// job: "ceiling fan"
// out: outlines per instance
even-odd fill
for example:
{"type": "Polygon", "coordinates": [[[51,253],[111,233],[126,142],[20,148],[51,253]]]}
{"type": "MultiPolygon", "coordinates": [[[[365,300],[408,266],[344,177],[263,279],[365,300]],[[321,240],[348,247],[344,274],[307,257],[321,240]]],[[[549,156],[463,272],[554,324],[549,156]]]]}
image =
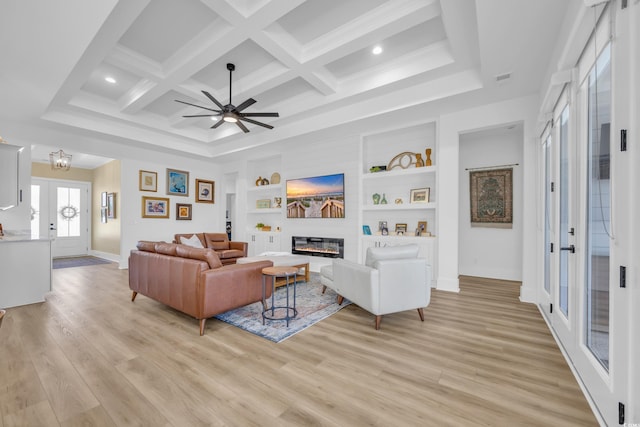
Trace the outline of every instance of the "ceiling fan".
{"type": "Polygon", "coordinates": [[[183,115],[184,118],[201,117],[215,117],[220,116],[220,119],[210,128],[215,129],[225,122],[236,123],[245,134],[250,131],[241,121],[250,123],[264,127],[273,130],[273,126],[248,118],[249,117],[279,117],[279,113],[269,113],[249,112],[245,113],[241,112],[256,102],[252,97],[237,106],[233,106],[231,97],[232,89],[232,73],[235,69],[235,65],[229,62],[226,67],[229,71],[229,103],[223,106],[220,102],[213,97],[209,92],[202,90],[203,94],[212,101],[215,105],[219,107],[219,110],[201,106],[184,101],[176,100],[174,101],[184,104],[208,110],[213,112],[213,114],[183,115]]]}

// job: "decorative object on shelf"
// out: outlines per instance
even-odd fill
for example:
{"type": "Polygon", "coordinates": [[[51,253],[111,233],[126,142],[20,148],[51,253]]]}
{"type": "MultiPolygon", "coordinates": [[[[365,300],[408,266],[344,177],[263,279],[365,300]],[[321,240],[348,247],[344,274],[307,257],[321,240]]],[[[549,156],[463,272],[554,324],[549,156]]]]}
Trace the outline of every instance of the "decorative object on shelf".
{"type": "Polygon", "coordinates": [[[363,234],[366,235],[372,235],[371,230],[369,225],[364,225],[362,226],[363,230],[363,234]]]}
{"type": "Polygon", "coordinates": [[[380,195],[378,193],[374,193],[372,196],[373,202],[374,205],[378,205],[380,202],[380,195]]]}
{"type": "Polygon", "coordinates": [[[380,234],[384,235],[388,235],[388,232],[387,221],[379,221],[379,230],[380,234]]]}
{"type": "Polygon", "coordinates": [[[139,170],[139,190],[144,191],[157,192],[157,173],[152,171],[139,170]]]}
{"type": "Polygon", "coordinates": [[[255,185],[258,186],[264,185],[262,183],[262,178],[260,175],[256,181],[255,180],[255,185]]]}
{"type": "Polygon", "coordinates": [[[277,226],[275,231],[280,232],[281,230],[280,226],[277,226]]]}
{"type": "Polygon", "coordinates": [[[72,155],[67,154],[61,149],[56,152],[52,152],[49,154],[49,158],[52,170],[57,170],[68,171],[70,168],[72,157],[72,155]]]}
{"type": "Polygon", "coordinates": [[[430,188],[420,188],[418,189],[412,189],[410,192],[410,203],[429,203],[430,192],[430,188]]]}
{"type": "Polygon", "coordinates": [[[256,224],[256,229],[261,230],[262,230],[262,229],[264,226],[264,224],[260,222],[256,224]]]}
{"type": "Polygon", "coordinates": [[[412,152],[402,152],[394,157],[387,166],[387,170],[392,170],[396,168],[406,169],[416,164],[416,154],[412,152]]]}
{"type": "Polygon", "coordinates": [[[262,231],[271,231],[271,229],[272,227],[268,225],[264,225],[262,228],[262,231]]]}
{"type": "Polygon", "coordinates": [[[407,224],[405,223],[397,223],[395,226],[395,234],[398,235],[405,235],[407,231],[407,224]]]}
{"type": "Polygon", "coordinates": [[[387,204],[387,200],[386,199],[385,193],[384,192],[380,201],[380,204],[387,204]]]}
{"type": "Polygon", "coordinates": [[[268,179],[267,178],[263,178],[261,182],[261,185],[264,186],[269,185],[270,183],[268,179]]]}
{"type": "MultiPolygon", "coordinates": [[[[4,236],[3,228],[1,222],[0,225],[0,236],[4,236]]],[[[1,141],[1,137],[0,139],[1,141]]]]}
{"type": "Polygon", "coordinates": [[[167,194],[170,195],[189,196],[189,172],[172,169],[167,168],[167,194]]]}
{"type": "Polygon", "coordinates": [[[271,208],[271,200],[269,199],[259,199],[261,200],[256,200],[256,208],[259,209],[271,208]]]}
{"type": "Polygon", "coordinates": [[[369,172],[374,173],[388,170],[386,165],[379,165],[377,166],[372,166],[369,170],[369,172]]]}
{"type": "Polygon", "coordinates": [[[142,218],[169,218],[169,207],[170,199],[168,198],[151,197],[143,196],[142,199],[142,218]]]}
{"type": "Polygon", "coordinates": [[[416,153],[416,167],[421,167],[425,166],[424,159],[423,161],[421,153],[416,153]]]}
{"type": "Polygon", "coordinates": [[[116,215],[115,206],[115,193],[108,193],[107,196],[107,217],[110,219],[115,219],[116,215]]]}
{"type": "Polygon", "coordinates": [[[396,198],[395,200],[395,204],[403,204],[403,199],[401,198],[396,198]]]}
{"type": "Polygon", "coordinates": [[[196,179],[196,203],[206,203],[215,204],[215,182],[213,181],[198,179],[196,179]]]}
{"type": "Polygon", "coordinates": [[[279,173],[278,172],[274,172],[271,176],[271,184],[279,184],[281,180],[281,177],[279,173]]]}
{"type": "Polygon", "coordinates": [[[419,221],[417,227],[415,236],[426,236],[427,228],[427,221],[419,221]]]}
{"type": "Polygon", "coordinates": [[[192,205],[190,204],[184,204],[176,203],[176,220],[191,220],[192,218],[192,205]]]}
{"type": "Polygon", "coordinates": [[[427,148],[425,151],[426,156],[425,165],[426,166],[432,166],[432,162],[431,157],[432,150],[431,148],[427,148]]]}
{"type": "Polygon", "coordinates": [[[282,197],[274,197],[275,208],[281,208],[282,197]]]}
{"type": "Polygon", "coordinates": [[[512,182],[513,168],[498,169],[470,171],[470,191],[471,227],[478,227],[512,228],[513,212],[513,186],[512,182]]]}

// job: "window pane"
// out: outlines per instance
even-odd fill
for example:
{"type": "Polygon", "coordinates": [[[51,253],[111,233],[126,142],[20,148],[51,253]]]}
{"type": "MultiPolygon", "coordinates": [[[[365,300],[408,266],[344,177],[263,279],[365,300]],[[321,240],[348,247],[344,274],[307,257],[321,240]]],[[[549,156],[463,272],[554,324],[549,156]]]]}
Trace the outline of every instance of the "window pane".
{"type": "Polygon", "coordinates": [[[31,220],[30,225],[32,238],[36,238],[36,239],[40,237],[40,185],[31,185],[31,220]]]}
{"type": "Polygon", "coordinates": [[[57,212],[58,218],[57,237],[76,237],[80,236],[80,189],[72,188],[58,187],[57,192],[57,212]]]}
{"type": "MultiPolygon", "coordinates": [[[[567,106],[563,111],[560,119],[559,138],[560,160],[559,205],[560,224],[559,225],[559,241],[560,247],[569,247],[569,226],[568,222],[570,193],[569,195],[568,144],[568,124],[569,112],[567,106]]],[[[559,298],[559,304],[561,312],[568,317],[568,288],[569,274],[568,270],[569,252],[565,250],[561,250],[559,254],[560,259],[559,298]]]]}
{"type": "Polygon", "coordinates": [[[586,344],[593,354],[608,371],[609,364],[609,296],[610,244],[610,191],[609,168],[609,145],[611,112],[610,105],[611,99],[610,50],[609,45],[601,54],[589,76],[588,122],[589,122],[588,163],[587,250],[587,273],[586,299],[587,329],[586,344]]]}
{"type": "Polygon", "coordinates": [[[544,230],[544,287],[547,293],[550,293],[550,266],[551,258],[550,247],[551,241],[550,237],[551,225],[551,137],[549,136],[544,145],[545,184],[545,205],[544,210],[545,214],[544,223],[545,221],[544,230]]]}

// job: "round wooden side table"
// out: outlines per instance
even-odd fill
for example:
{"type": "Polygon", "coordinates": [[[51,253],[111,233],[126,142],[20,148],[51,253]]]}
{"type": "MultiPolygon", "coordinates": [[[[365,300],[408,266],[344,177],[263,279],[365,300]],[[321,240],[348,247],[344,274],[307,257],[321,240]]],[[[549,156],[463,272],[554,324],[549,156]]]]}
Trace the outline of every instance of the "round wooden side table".
{"type": "Polygon", "coordinates": [[[263,326],[266,320],[285,320],[288,328],[289,321],[297,316],[296,301],[296,291],[298,267],[267,267],[262,270],[262,300],[266,303],[265,299],[266,291],[266,282],[267,278],[271,278],[272,293],[271,300],[271,307],[264,309],[262,313],[263,326]],[[275,306],[276,279],[284,277],[286,289],[286,300],[283,305],[275,306]],[[293,297],[291,302],[290,298],[290,286],[293,285],[293,297]],[[284,312],[284,314],[276,313],[276,309],[280,312],[284,312]],[[293,277],[293,281],[289,280],[293,277]]]}

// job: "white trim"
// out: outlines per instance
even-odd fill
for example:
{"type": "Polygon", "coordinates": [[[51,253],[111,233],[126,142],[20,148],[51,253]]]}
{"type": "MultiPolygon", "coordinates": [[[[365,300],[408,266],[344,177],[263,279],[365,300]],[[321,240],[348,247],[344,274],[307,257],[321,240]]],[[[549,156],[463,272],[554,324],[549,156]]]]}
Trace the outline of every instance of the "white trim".
{"type": "Polygon", "coordinates": [[[89,255],[108,260],[114,262],[120,263],[121,257],[120,255],[116,254],[109,253],[93,250],[89,250],[89,255]]]}

